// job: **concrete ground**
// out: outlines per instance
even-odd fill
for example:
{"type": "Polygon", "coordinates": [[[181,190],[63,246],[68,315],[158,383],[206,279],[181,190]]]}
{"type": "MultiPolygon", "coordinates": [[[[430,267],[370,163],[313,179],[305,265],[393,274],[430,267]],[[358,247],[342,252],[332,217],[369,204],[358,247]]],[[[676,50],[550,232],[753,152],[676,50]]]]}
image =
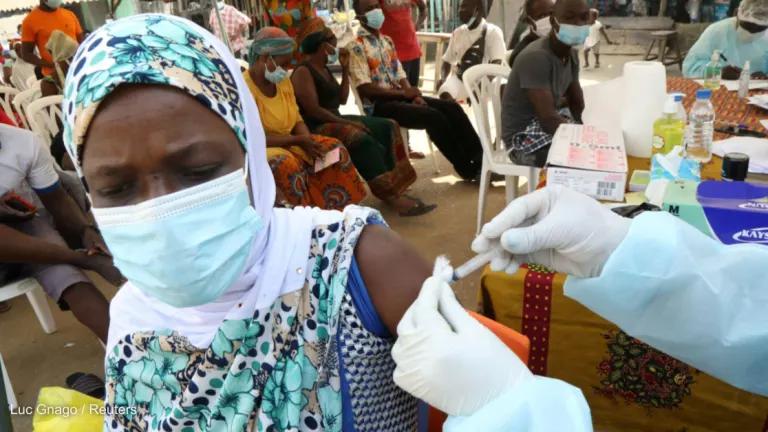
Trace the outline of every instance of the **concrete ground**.
{"type": "MultiPolygon", "coordinates": [[[[50,336],[43,333],[27,300],[21,297],[9,301],[13,308],[8,312],[0,315],[0,348],[20,406],[33,406],[40,388],[46,386],[63,386],[66,376],[76,371],[89,372],[102,376],[104,351],[98,340],[69,313],[60,311],[51,303],[59,330],[50,336]]],[[[438,153],[440,173],[434,174],[429,154],[427,159],[413,161],[419,177],[409,193],[439,206],[431,213],[417,218],[401,218],[381,205],[375,198],[368,198],[363,204],[382,209],[382,213],[393,229],[410,242],[430,261],[444,253],[455,263],[460,263],[472,256],[469,246],[476,229],[477,184],[464,182],[455,175],[449,163],[438,153]]],[[[620,76],[623,63],[638,58],[632,57],[602,55],[602,68],[583,70],[581,78],[585,86],[620,76]]],[[[455,288],[459,298],[467,308],[475,308],[479,279],[476,275],[456,284],[455,288]]],[[[493,186],[488,195],[487,218],[496,213],[504,207],[504,189],[502,181],[493,186]]],[[[411,131],[411,141],[414,149],[429,153],[424,131],[411,131]]],[[[16,415],[12,420],[17,431],[31,431],[31,417],[16,415]]],[[[110,298],[117,290],[95,276],[101,289],[110,298]]],[[[349,103],[343,108],[346,112],[357,113],[353,103],[349,103]]],[[[432,76],[429,64],[426,76],[432,76]]]]}

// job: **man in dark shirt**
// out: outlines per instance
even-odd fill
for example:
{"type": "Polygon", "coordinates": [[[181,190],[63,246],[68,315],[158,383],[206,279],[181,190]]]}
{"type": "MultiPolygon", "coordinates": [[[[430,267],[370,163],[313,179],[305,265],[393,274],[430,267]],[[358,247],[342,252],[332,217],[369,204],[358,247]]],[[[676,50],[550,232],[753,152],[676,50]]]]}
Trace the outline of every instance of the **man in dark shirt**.
{"type": "Polygon", "coordinates": [[[529,44],[542,37],[547,37],[551,29],[551,24],[548,19],[552,14],[554,7],[554,0],[526,0],[524,7],[524,13],[521,19],[527,24],[528,28],[521,36],[518,42],[514,45],[512,53],[509,60],[510,67],[512,67],[515,59],[529,44]]]}
{"type": "Polygon", "coordinates": [[[548,36],[537,40],[524,49],[515,62],[509,77],[502,103],[502,138],[510,153],[510,159],[517,164],[540,167],[545,164],[553,136],[559,125],[572,121],[580,122],[584,107],[583,94],[579,82],[579,65],[576,46],[583,44],[589,33],[589,9],[585,0],[557,0],[550,21],[552,28],[548,36]],[[565,96],[570,114],[570,119],[558,111],[559,102],[565,96]]]}

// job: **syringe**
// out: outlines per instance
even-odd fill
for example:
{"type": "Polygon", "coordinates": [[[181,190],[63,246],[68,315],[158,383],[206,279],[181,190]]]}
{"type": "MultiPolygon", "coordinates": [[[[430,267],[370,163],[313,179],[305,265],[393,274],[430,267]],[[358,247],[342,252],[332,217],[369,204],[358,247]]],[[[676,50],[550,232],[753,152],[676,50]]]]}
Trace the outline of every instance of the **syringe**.
{"type": "Polygon", "coordinates": [[[492,261],[497,252],[496,248],[492,250],[479,254],[465,262],[465,263],[455,268],[451,282],[455,282],[463,278],[480,269],[492,261]]]}

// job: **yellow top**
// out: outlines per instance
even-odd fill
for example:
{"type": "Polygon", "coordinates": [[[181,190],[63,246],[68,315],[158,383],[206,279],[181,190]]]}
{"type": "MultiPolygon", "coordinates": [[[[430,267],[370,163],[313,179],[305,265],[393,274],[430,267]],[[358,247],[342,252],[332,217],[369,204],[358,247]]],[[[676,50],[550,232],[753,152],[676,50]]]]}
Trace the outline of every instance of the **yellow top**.
{"type": "Polygon", "coordinates": [[[295,97],[294,90],[290,79],[287,78],[277,84],[277,91],[274,97],[269,97],[264,95],[252,79],[247,69],[243,74],[246,83],[258,107],[260,118],[266,134],[286,136],[291,134],[292,131],[297,123],[303,122],[295,97]]]}

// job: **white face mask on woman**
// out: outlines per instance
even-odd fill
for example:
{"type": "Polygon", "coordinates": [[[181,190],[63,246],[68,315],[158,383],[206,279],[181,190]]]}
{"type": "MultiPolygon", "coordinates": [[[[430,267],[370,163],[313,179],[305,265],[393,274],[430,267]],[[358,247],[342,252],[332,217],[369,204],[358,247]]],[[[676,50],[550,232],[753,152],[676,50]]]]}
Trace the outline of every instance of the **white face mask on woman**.
{"type": "Polygon", "coordinates": [[[549,15],[539,19],[535,21],[533,25],[530,28],[531,32],[539,36],[540,37],[544,37],[548,36],[551,30],[551,24],[549,15]]]}

